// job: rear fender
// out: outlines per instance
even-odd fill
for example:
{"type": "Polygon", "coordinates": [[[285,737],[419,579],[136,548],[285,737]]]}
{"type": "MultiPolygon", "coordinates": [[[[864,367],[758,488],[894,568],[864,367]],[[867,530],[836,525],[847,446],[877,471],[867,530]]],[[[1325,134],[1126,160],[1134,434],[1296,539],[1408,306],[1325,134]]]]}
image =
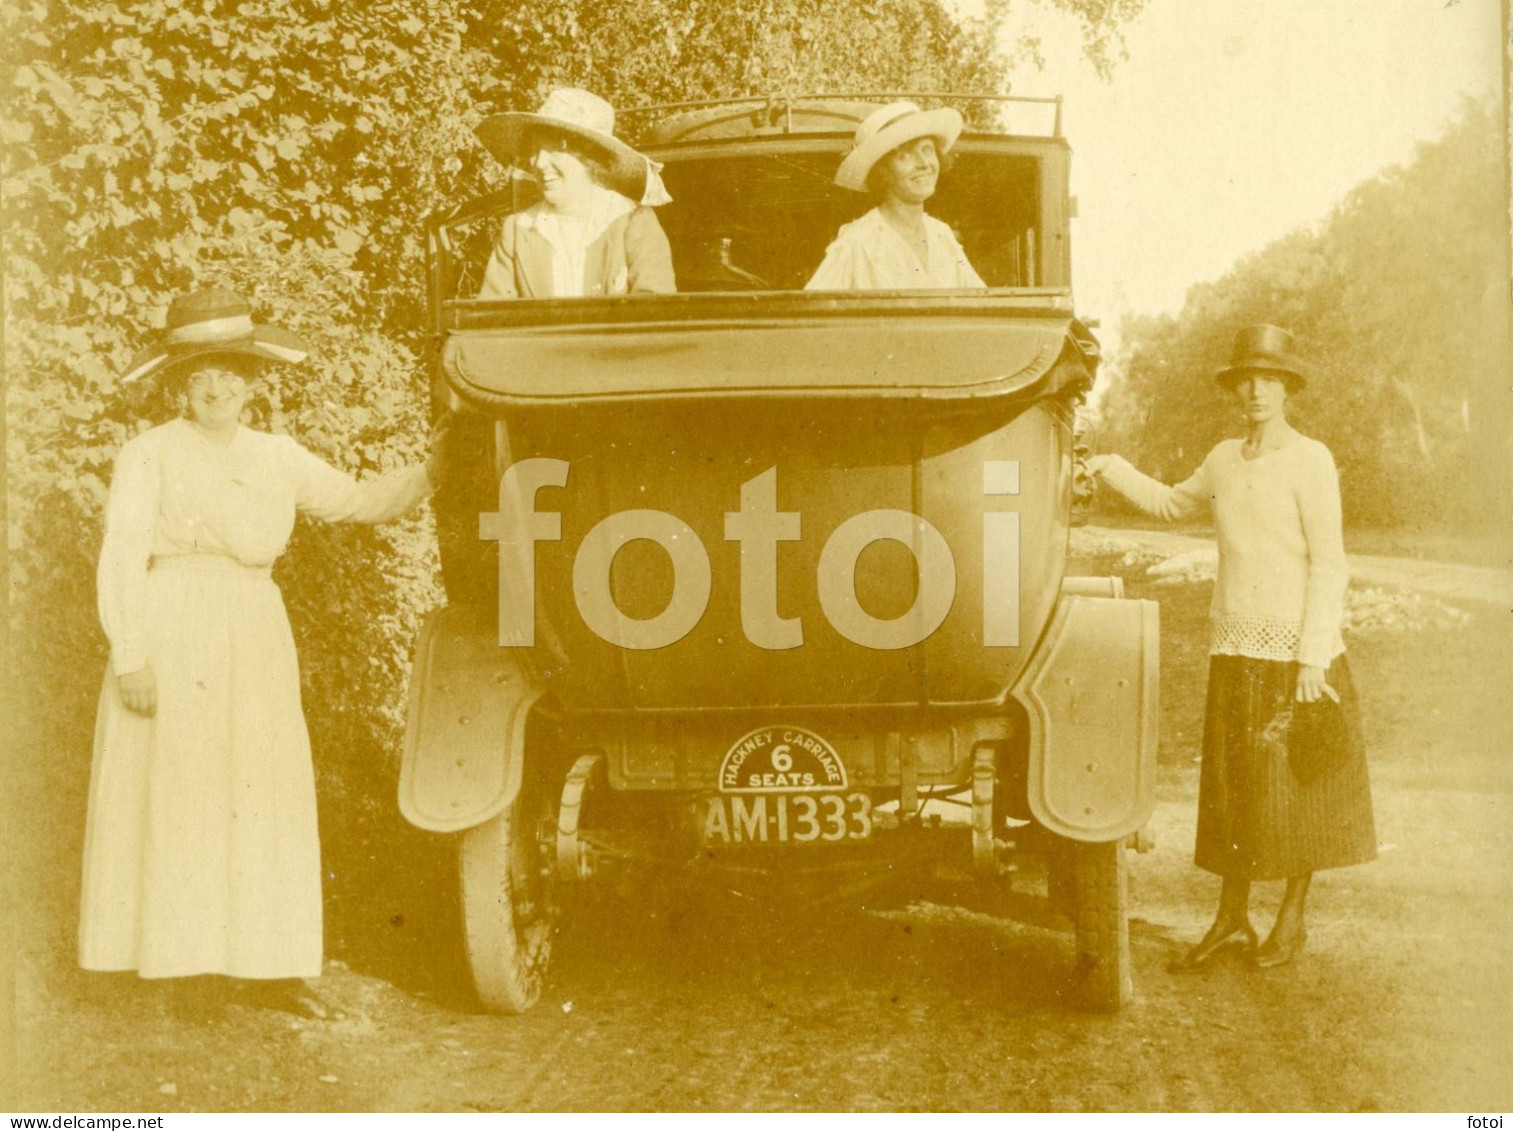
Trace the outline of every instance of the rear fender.
{"type": "Polygon", "coordinates": [[[433,611],[426,619],[417,642],[411,682],[399,785],[399,808],[407,820],[422,829],[451,833],[481,824],[504,810],[515,798],[521,783],[527,718],[544,689],[511,650],[499,647],[494,619],[476,606],[452,605],[433,611]]]}
{"type": "Polygon", "coordinates": [[[1032,816],[1049,831],[1077,841],[1104,843],[1136,832],[1150,816],[1154,802],[1159,694],[1159,606],[1151,601],[1064,594],[1037,651],[1010,694],[1024,706],[1029,721],[1028,802],[1032,816]]]}

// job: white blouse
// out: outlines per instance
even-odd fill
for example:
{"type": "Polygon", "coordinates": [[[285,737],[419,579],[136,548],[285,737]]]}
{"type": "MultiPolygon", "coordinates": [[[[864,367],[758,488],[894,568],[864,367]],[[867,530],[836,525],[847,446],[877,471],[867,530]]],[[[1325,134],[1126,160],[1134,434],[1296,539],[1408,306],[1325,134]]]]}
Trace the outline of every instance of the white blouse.
{"type": "MultiPolygon", "coordinates": [[[[585,265],[588,248],[620,217],[634,211],[636,205],[625,196],[594,184],[588,213],[582,217],[574,217],[555,211],[540,203],[522,213],[517,221],[520,227],[535,229],[552,247],[553,294],[558,297],[585,295],[585,265]]],[[[625,282],[611,283],[610,293],[624,293],[625,282]]]]}
{"type": "Polygon", "coordinates": [[[927,262],[922,263],[907,241],[887,222],[876,207],[858,219],[842,226],[827,251],[824,259],[804,289],[808,290],[974,289],[988,286],[972,267],[950,227],[931,216],[924,216],[927,245],[927,262]]]}
{"type": "Polygon", "coordinates": [[[1327,446],[1299,434],[1281,448],[1245,460],[1239,439],[1218,443],[1191,477],[1173,488],[1141,473],[1120,457],[1112,456],[1101,477],[1142,510],[1172,521],[1209,507],[1214,515],[1219,553],[1212,606],[1211,654],[1291,661],[1324,668],[1346,648],[1340,633],[1349,574],[1342,533],[1341,503],[1336,466],[1327,446]]]}
{"type": "Polygon", "coordinates": [[[214,443],[187,421],[180,418],[140,434],[123,446],[116,461],[105,517],[105,535],[97,575],[98,612],[111,646],[113,670],[123,674],[139,670],[146,662],[147,575],[156,561],[185,555],[226,557],[246,567],[268,569],[285,549],[298,511],[326,521],[383,522],[401,515],[429,495],[432,489],[422,464],[359,481],[329,465],[289,437],[239,428],[229,444],[214,443]]]}

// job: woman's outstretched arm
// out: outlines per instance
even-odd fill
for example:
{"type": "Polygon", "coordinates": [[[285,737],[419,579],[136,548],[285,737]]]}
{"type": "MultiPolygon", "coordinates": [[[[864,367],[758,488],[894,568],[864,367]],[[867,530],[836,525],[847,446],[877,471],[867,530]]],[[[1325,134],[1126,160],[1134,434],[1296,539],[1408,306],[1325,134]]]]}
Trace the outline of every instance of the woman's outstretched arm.
{"type": "Polygon", "coordinates": [[[1212,497],[1208,459],[1187,479],[1172,487],[1140,472],[1120,455],[1094,455],[1087,460],[1088,470],[1145,512],[1170,522],[1185,518],[1211,505],[1212,497]]]}
{"type": "Polygon", "coordinates": [[[295,499],[298,510],[325,521],[379,524],[402,516],[432,494],[440,482],[453,457],[454,432],[449,415],[444,415],[433,428],[431,456],[424,462],[359,480],[331,466],[289,437],[282,437],[286,444],[285,455],[295,482],[295,499]]]}

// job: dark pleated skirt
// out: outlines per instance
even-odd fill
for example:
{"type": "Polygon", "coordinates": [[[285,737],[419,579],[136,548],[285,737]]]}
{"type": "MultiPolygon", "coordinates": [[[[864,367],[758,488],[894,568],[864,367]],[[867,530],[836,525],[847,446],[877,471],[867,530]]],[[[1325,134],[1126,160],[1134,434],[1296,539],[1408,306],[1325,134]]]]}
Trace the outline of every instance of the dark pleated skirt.
{"type": "Polygon", "coordinates": [[[1329,667],[1326,680],[1341,697],[1340,708],[1311,708],[1293,702],[1298,664],[1233,656],[1211,656],[1203,748],[1195,860],[1199,867],[1218,875],[1253,880],[1286,879],[1315,871],[1363,863],[1376,858],[1376,839],[1366,759],[1353,683],[1344,654],[1329,667]]]}

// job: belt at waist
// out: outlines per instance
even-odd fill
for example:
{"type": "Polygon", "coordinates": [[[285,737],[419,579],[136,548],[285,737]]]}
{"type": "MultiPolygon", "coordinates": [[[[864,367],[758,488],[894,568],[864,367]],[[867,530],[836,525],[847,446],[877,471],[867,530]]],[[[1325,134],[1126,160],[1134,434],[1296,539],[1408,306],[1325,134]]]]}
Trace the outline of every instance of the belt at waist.
{"type": "Polygon", "coordinates": [[[183,554],[185,555],[155,556],[149,565],[152,571],[221,573],[251,577],[270,578],[272,565],[248,565],[226,555],[212,554],[183,554]]]}

